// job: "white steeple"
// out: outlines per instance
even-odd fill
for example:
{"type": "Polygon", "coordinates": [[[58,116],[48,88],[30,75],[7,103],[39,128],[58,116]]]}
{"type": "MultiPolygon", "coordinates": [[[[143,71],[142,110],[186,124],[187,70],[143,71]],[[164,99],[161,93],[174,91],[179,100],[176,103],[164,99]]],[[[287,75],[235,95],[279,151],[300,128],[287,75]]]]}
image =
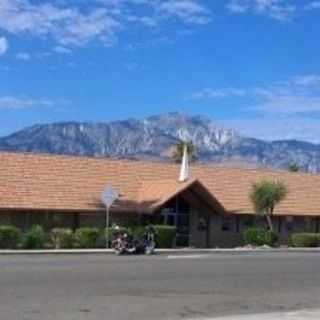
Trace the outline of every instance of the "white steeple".
{"type": "Polygon", "coordinates": [[[181,166],[179,180],[179,182],[184,182],[188,180],[189,178],[189,173],[190,175],[189,168],[189,163],[188,154],[187,145],[185,142],[183,152],[183,156],[181,166]]]}

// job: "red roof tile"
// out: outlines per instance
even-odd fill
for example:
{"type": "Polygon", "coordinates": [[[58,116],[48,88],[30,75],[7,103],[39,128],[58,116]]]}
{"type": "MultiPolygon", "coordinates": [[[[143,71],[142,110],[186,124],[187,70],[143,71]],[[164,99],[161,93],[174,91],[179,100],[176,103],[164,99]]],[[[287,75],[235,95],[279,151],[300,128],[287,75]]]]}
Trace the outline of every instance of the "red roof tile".
{"type": "MultiPolygon", "coordinates": [[[[79,211],[94,211],[103,209],[100,199],[101,192],[106,185],[111,185],[120,191],[121,197],[116,208],[120,210],[137,210],[142,203],[162,204],[174,194],[178,193],[186,187],[177,181],[179,173],[179,166],[175,164],[154,162],[101,159],[78,157],[6,153],[0,153],[0,209],[21,209],[79,211]]],[[[227,211],[242,214],[253,213],[253,209],[248,197],[252,183],[265,179],[282,180],[287,186],[289,192],[287,197],[276,209],[275,214],[292,215],[320,215],[320,176],[311,174],[267,170],[227,168],[201,165],[191,165],[193,179],[198,180],[227,211]]]]}

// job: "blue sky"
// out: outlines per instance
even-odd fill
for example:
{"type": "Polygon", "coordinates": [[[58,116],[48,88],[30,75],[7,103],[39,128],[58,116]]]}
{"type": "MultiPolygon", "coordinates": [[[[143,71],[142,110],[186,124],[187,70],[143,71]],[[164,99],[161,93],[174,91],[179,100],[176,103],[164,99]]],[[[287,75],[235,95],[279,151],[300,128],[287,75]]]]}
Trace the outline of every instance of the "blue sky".
{"type": "Polygon", "coordinates": [[[268,139],[282,139],[291,138],[320,142],[320,45],[319,41],[320,19],[320,1],[309,0],[93,0],[0,0],[0,135],[5,135],[32,124],[62,121],[108,121],[133,117],[140,118],[159,113],[177,111],[193,114],[204,114],[226,126],[235,128],[246,135],[268,139]]]}

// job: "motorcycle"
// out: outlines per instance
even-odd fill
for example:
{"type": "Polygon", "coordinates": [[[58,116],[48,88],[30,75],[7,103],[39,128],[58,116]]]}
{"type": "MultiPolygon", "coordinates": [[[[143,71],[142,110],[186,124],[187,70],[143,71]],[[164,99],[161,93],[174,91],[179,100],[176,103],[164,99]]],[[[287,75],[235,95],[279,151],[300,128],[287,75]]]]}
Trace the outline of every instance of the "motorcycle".
{"type": "Polygon", "coordinates": [[[126,233],[119,233],[116,238],[112,243],[112,247],[116,255],[131,254],[144,254],[149,255],[154,253],[155,247],[154,235],[151,231],[147,230],[146,231],[141,239],[134,239],[126,233]]]}
{"type": "Polygon", "coordinates": [[[144,236],[145,237],[144,241],[145,247],[145,253],[146,255],[150,255],[154,253],[155,249],[155,236],[153,232],[151,231],[147,231],[144,236]]]}

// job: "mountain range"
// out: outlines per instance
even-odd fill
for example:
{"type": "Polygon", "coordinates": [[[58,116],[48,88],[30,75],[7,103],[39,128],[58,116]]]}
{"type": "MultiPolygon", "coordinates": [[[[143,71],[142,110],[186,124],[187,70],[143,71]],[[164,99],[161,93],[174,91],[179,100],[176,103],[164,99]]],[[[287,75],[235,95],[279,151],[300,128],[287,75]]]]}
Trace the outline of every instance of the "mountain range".
{"type": "Polygon", "coordinates": [[[221,127],[209,118],[202,116],[192,116],[179,113],[171,113],[149,117],[141,120],[133,119],[103,123],[91,123],[67,122],[48,124],[39,124],[22,130],[5,137],[0,138],[0,150],[7,151],[77,155],[100,157],[109,157],[171,161],[172,148],[179,140],[192,141],[196,148],[198,161],[204,163],[213,163],[225,165],[252,167],[266,167],[280,169],[287,169],[290,164],[297,164],[302,171],[320,172],[320,145],[302,141],[290,140],[266,141],[243,136],[235,130],[221,127]]]}

